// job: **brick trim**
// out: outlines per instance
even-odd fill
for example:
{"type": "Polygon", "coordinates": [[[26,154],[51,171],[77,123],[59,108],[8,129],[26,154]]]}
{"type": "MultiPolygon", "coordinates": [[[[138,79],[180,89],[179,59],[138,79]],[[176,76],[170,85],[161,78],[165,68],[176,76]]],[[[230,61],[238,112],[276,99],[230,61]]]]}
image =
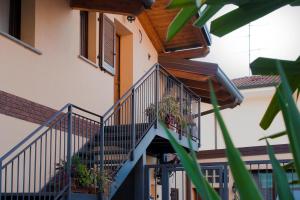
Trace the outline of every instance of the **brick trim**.
{"type": "Polygon", "coordinates": [[[46,121],[54,114],[58,111],[56,110],[48,107],[34,102],[17,96],[0,90],[0,113],[5,115],[19,119],[38,124],[41,124],[46,121]]]}
{"type": "MultiPolygon", "coordinates": [[[[2,114],[19,119],[30,122],[38,124],[42,124],[49,120],[58,110],[53,109],[51,108],[34,102],[17,96],[0,90],[0,114],[2,114]]],[[[80,135],[85,136],[89,132],[93,132],[93,134],[97,133],[99,129],[99,124],[96,124],[89,119],[82,116],[77,113],[73,113],[73,122],[76,122],[76,127],[74,123],[73,132],[76,135],[80,135]]],[[[68,131],[66,129],[67,122],[67,118],[64,113],[58,116],[53,122],[54,123],[62,119],[61,124],[57,125],[53,128],[64,131],[68,131]]]]}
{"type": "MultiPolygon", "coordinates": [[[[218,149],[216,150],[206,150],[198,152],[197,155],[198,159],[206,159],[221,158],[225,158],[226,156],[226,154],[225,149],[218,149]]],[[[262,155],[266,155],[267,153],[267,147],[265,146],[254,146],[250,147],[247,147],[239,148],[239,150],[243,157],[244,156],[249,156],[262,155]]],[[[277,145],[272,145],[273,148],[275,153],[277,154],[290,153],[289,146],[288,144],[281,144],[277,145]]]]}

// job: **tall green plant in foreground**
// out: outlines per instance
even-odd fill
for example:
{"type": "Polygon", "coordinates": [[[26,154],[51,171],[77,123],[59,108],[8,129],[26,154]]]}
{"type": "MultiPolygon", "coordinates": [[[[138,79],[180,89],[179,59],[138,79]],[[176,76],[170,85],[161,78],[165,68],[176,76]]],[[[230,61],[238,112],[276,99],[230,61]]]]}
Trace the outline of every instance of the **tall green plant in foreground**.
{"type": "MultiPolygon", "coordinates": [[[[263,199],[251,175],[248,171],[244,162],[242,161],[240,153],[237,148],[235,148],[220,112],[212,84],[210,82],[210,95],[216,117],[222,132],[226,148],[226,153],[231,171],[241,198],[245,200],[258,200],[263,199]]],[[[292,98],[291,92],[285,75],[282,68],[278,65],[278,69],[283,85],[282,90],[279,86],[277,89],[277,97],[280,102],[280,107],[285,120],[285,124],[287,128],[287,132],[290,142],[294,144],[290,145],[295,162],[296,170],[299,178],[300,172],[299,167],[298,167],[300,155],[299,156],[300,142],[298,139],[300,129],[300,116],[299,111],[296,106],[295,102],[292,98]],[[296,134],[297,130],[298,134],[296,134]]],[[[167,134],[173,147],[177,153],[189,177],[197,189],[197,192],[205,199],[209,200],[220,199],[220,198],[206,180],[201,171],[200,166],[197,161],[196,156],[188,154],[183,148],[175,139],[166,127],[164,125],[166,134],[167,134]]],[[[294,199],[284,170],[280,165],[274,154],[272,147],[267,142],[269,156],[272,164],[275,184],[279,198],[285,200],[294,199]]]]}
{"type": "MultiPolygon", "coordinates": [[[[289,199],[293,199],[284,170],[276,159],[273,151],[267,140],[275,139],[282,136],[287,135],[289,140],[291,150],[294,160],[283,168],[294,168],[299,178],[300,176],[300,115],[295,101],[292,95],[296,93],[298,98],[300,91],[300,57],[294,61],[290,61],[266,58],[259,58],[252,62],[250,66],[253,74],[270,75],[280,75],[281,79],[281,84],[276,88],[276,92],[261,121],[260,125],[263,129],[267,129],[271,124],[277,114],[281,111],[285,123],[286,129],[278,133],[262,138],[267,141],[267,146],[269,155],[273,168],[275,184],[279,198],[283,200],[289,199]]],[[[191,19],[198,14],[198,19],[194,21],[194,25],[200,27],[204,26],[218,11],[228,4],[235,4],[237,8],[212,21],[210,31],[214,35],[221,37],[286,5],[295,6],[300,6],[300,0],[171,0],[167,8],[170,9],[181,9],[169,26],[167,34],[167,41],[171,40],[185,25],[191,19]]],[[[224,122],[220,113],[212,86],[210,85],[212,102],[216,116],[222,130],[223,136],[226,146],[226,151],[229,164],[239,192],[242,199],[262,199],[261,195],[258,191],[256,186],[251,176],[246,169],[238,150],[234,147],[224,122]]],[[[208,185],[200,171],[195,156],[188,155],[175,141],[166,128],[166,133],[169,135],[172,145],[178,154],[190,178],[197,188],[198,193],[207,199],[218,199],[208,185]],[[202,181],[193,179],[192,176],[196,177],[195,173],[202,181]],[[201,190],[200,186],[206,188],[201,190]]]]}
{"type": "MultiPolygon", "coordinates": [[[[211,22],[210,32],[215,35],[221,37],[243,26],[268,14],[286,5],[295,6],[300,6],[300,0],[171,0],[166,9],[180,9],[180,10],[169,26],[167,34],[167,41],[171,40],[187,23],[190,20],[196,15],[198,15],[198,19],[193,24],[198,27],[202,27],[220,10],[226,5],[233,4],[237,6],[237,8],[217,18],[211,22]]],[[[259,58],[252,62],[250,66],[253,74],[256,75],[277,75],[276,63],[279,63],[285,71],[287,80],[290,86],[292,93],[296,93],[299,97],[300,89],[300,56],[297,60],[293,61],[282,60],[266,58],[259,58]]],[[[268,128],[280,110],[279,101],[275,94],[271,102],[260,123],[260,126],[264,129],[268,128]]],[[[281,84],[280,87],[284,87],[281,84]]]]}
{"type": "Polygon", "coordinates": [[[212,34],[221,37],[245,25],[270,13],[282,7],[287,5],[294,6],[300,6],[300,0],[171,0],[167,8],[170,9],[180,9],[177,15],[169,26],[167,34],[167,41],[171,40],[185,25],[188,21],[192,19],[198,13],[198,18],[193,24],[198,27],[204,26],[207,21],[211,19],[214,15],[226,5],[231,4],[238,6],[237,8],[212,21],[210,30],[212,34]]]}

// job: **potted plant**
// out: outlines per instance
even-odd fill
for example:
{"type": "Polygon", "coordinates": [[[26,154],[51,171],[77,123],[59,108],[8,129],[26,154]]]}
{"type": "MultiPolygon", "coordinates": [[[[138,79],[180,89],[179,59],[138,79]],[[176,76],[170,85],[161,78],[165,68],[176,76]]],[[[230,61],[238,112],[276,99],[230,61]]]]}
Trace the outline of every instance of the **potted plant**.
{"type": "Polygon", "coordinates": [[[155,120],[156,116],[156,108],[155,104],[150,104],[150,106],[146,108],[145,113],[148,119],[148,122],[151,123],[155,120]]]}
{"type": "Polygon", "coordinates": [[[179,103],[174,96],[167,95],[163,97],[159,105],[159,116],[161,120],[165,121],[165,122],[169,129],[176,131],[181,123],[182,119],[182,115],[180,113],[180,107],[179,103]]]}
{"type": "Polygon", "coordinates": [[[98,181],[98,173],[96,173],[94,169],[88,169],[87,166],[82,163],[79,158],[75,156],[72,160],[72,170],[71,174],[72,178],[72,191],[76,193],[88,193],[93,194],[97,193],[98,181]]]}

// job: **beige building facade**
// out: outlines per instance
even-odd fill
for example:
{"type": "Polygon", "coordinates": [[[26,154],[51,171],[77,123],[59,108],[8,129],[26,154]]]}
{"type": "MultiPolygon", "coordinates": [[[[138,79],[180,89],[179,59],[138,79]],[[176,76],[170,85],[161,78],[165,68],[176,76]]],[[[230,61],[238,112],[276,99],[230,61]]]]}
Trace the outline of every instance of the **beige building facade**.
{"type": "MultiPolygon", "coordinates": [[[[192,61],[191,58],[204,57],[209,53],[210,37],[205,27],[200,29],[188,24],[181,33],[170,42],[165,42],[166,30],[178,11],[165,11],[167,1],[157,0],[150,9],[145,4],[146,0],[133,0],[133,4],[144,5],[140,13],[131,10],[124,12],[127,7],[132,8],[132,4],[115,7],[114,1],[92,5],[78,0],[65,1],[61,0],[0,0],[0,132],[1,136],[0,149],[1,166],[0,179],[0,195],[19,195],[19,188],[30,195],[47,195],[47,187],[61,172],[56,173],[57,164],[69,165],[74,154],[93,156],[94,165],[90,164],[89,169],[109,167],[111,185],[107,184],[110,190],[106,195],[111,199],[116,195],[122,199],[128,199],[128,189],[132,198],[139,200],[144,196],[143,167],[147,164],[163,163],[165,154],[174,153],[166,135],[153,119],[153,113],[149,115],[145,114],[148,108],[152,108],[155,102],[157,118],[158,107],[164,96],[172,96],[179,105],[181,115],[192,116],[188,122],[194,128],[185,133],[179,122],[171,129],[183,147],[188,148],[187,137],[189,133],[193,138],[193,149],[208,149],[213,145],[210,132],[213,127],[210,117],[201,117],[201,112],[208,108],[210,102],[208,80],[212,80],[218,91],[218,99],[223,107],[229,104],[234,107],[243,101],[242,95],[217,64],[192,61]],[[85,109],[73,114],[69,109],[74,105],[85,109]],[[63,111],[58,111],[68,103],[74,104],[63,111]],[[135,187],[124,188],[122,184],[135,184],[135,187]],[[100,156],[92,155],[94,151],[104,153],[100,156]],[[84,113],[93,117],[89,118],[78,115],[84,113]],[[132,87],[138,80],[141,87],[132,87]],[[38,162],[40,170],[36,170],[33,166],[37,167],[38,162]],[[159,67],[151,68],[159,62],[159,67]],[[10,185],[9,190],[3,183],[10,185]],[[134,102],[136,98],[143,102],[134,102]],[[202,134],[200,147],[200,129],[202,134]],[[144,133],[137,133],[141,128],[144,133]],[[132,138],[129,145],[127,138],[132,138]],[[122,125],[127,129],[124,133],[122,125]],[[60,144],[56,141],[60,136],[60,144]],[[38,188],[35,181],[40,182],[38,188]],[[59,153],[53,150],[54,146],[59,153]],[[103,116],[108,111],[109,115],[103,116]],[[6,182],[11,175],[11,180],[6,182]]],[[[99,190],[99,185],[93,185],[95,190],[99,190]]],[[[151,179],[151,195],[154,187],[151,179]]],[[[183,197],[185,189],[179,190],[183,197]]]]}
{"type": "MultiPolygon", "coordinates": [[[[93,111],[102,115],[114,102],[114,76],[99,67],[97,59],[92,59],[88,60],[80,56],[80,10],[71,10],[67,1],[53,0],[45,1],[33,1],[33,7],[31,11],[35,15],[30,19],[33,26],[31,27],[24,25],[28,30],[21,31],[34,37],[34,42],[28,42],[25,36],[21,36],[21,40],[16,40],[8,36],[7,29],[0,30],[2,33],[0,36],[0,65],[1,69],[0,80],[1,91],[8,93],[45,106],[58,110],[67,103],[71,102],[77,105],[93,111]],[[27,47],[24,48],[23,41],[27,47]]],[[[126,16],[106,14],[116,26],[118,32],[121,36],[121,71],[123,71],[121,83],[123,87],[121,92],[123,93],[155,63],[157,62],[157,53],[143,28],[137,19],[132,23],[128,22],[126,16]]],[[[2,112],[0,115],[1,133],[7,136],[2,138],[1,154],[5,153],[18,141],[23,138],[38,125],[36,124],[5,115],[2,107],[2,112]]],[[[94,13],[90,17],[94,17],[94,23],[89,27],[95,31],[89,34],[94,34],[95,54],[99,49],[99,26],[96,22],[99,14],[94,13]]],[[[1,17],[0,22],[6,19],[1,17]]]]}

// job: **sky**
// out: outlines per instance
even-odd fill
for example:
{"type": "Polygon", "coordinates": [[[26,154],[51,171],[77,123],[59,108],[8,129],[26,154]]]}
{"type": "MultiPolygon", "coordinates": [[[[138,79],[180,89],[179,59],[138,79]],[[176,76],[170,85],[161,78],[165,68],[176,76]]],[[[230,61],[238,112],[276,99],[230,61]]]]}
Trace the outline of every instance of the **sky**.
{"type": "MultiPolygon", "coordinates": [[[[262,57],[275,58],[287,60],[296,60],[300,55],[300,7],[285,6],[255,21],[250,24],[250,62],[254,61],[257,57],[262,57]]],[[[212,44],[210,48],[210,53],[204,58],[200,58],[196,60],[218,63],[221,68],[227,75],[231,79],[250,75],[249,64],[249,24],[237,30],[232,32],[221,38],[212,35],[212,44]]],[[[225,7],[214,16],[212,20],[222,15],[235,8],[232,4],[225,7]]],[[[206,25],[210,26],[210,22],[206,25]]]]}

